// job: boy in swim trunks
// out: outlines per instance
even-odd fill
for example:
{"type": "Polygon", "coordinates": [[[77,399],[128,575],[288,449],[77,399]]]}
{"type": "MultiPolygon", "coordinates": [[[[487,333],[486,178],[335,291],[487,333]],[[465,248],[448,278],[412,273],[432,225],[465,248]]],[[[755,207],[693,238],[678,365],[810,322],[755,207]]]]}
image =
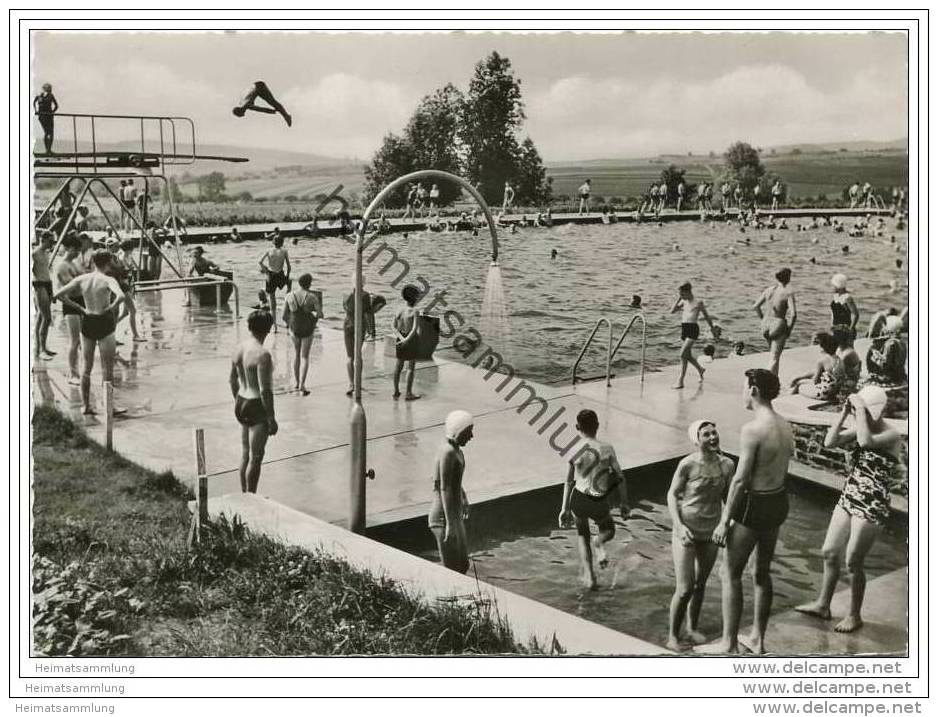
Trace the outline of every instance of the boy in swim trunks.
{"type": "Polygon", "coordinates": [[[54,298],[62,301],[63,305],[80,313],[80,328],[83,360],[80,384],[84,415],[94,415],[90,400],[90,382],[94,361],[95,347],[99,349],[101,357],[103,380],[110,383],[113,379],[113,366],[115,350],[115,340],[114,333],[117,311],[124,299],[124,294],[117,281],[108,272],[112,259],[111,253],[105,250],[98,250],[92,255],[93,271],[74,278],[55,293],[54,298]],[[83,302],[79,303],[71,297],[80,292],[83,302]]]}
{"type": "MultiPolygon", "coordinates": [[[[69,346],[68,353],[69,375],[68,384],[73,385],[80,385],[80,376],[78,360],[81,343],[80,332],[80,311],[62,301],[62,312],[69,334],[69,346]]],[[[76,260],[79,256],[80,248],[80,241],[74,235],[63,238],[62,245],[64,252],[64,258],[55,267],[55,286],[60,289],[66,286],[75,278],[84,273],[84,269],[76,264],[76,260]]],[[[83,300],[80,295],[76,293],[71,298],[73,302],[83,305],[83,300]]]]}
{"type": "Polygon", "coordinates": [[[762,334],[769,345],[771,358],[769,370],[778,375],[780,358],[787,339],[794,327],[797,319],[797,309],[794,292],[789,285],[792,273],[790,268],[782,268],[775,276],[778,283],[774,286],[767,288],[753,306],[761,321],[762,334]],[[792,312],[790,323],[786,318],[790,304],[792,312]],[[764,312],[762,307],[767,303],[769,311],[764,312]]]}
{"type": "Polygon", "coordinates": [[[565,528],[574,519],[578,537],[578,547],[582,570],[581,575],[584,586],[595,591],[597,583],[592,560],[594,551],[600,568],[606,568],[608,561],[604,546],[615,536],[615,526],[610,511],[610,500],[617,496],[622,520],[628,519],[629,512],[625,480],[614,449],[610,444],[596,439],[599,423],[597,413],[586,408],[578,413],[576,427],[586,444],[570,459],[558,521],[561,528],[565,528]],[[599,534],[591,540],[589,520],[597,524],[599,534]]]}
{"type": "Polygon", "coordinates": [[[738,633],[743,605],[742,574],[754,550],[754,619],[752,631],[746,645],[755,654],[765,654],[764,640],[772,605],[773,591],[770,571],[780,528],[788,516],[786,478],[794,447],[790,423],[774,411],[772,401],[778,396],[780,387],[777,375],[765,369],[750,369],[745,372],[744,397],[746,408],[754,412],[754,419],[741,427],[739,461],[731,482],[720,521],[713,534],[713,542],[726,547],[723,568],[723,636],[718,651],[733,654],[738,653],[738,633]]]}
{"type": "Polygon", "coordinates": [[[239,118],[244,116],[248,110],[269,114],[279,113],[284,119],[288,126],[292,127],[292,117],[276,99],[264,81],[256,81],[247,90],[236,106],[232,109],[232,113],[239,118]],[[270,107],[257,106],[255,103],[258,98],[264,100],[270,107]]]}
{"type": "Polygon", "coordinates": [[[242,428],[242,457],[239,472],[242,492],[256,493],[267,440],[278,432],[278,425],[275,418],[272,383],[273,369],[271,353],[263,344],[273,325],[273,317],[269,312],[255,311],[249,315],[247,323],[251,336],[239,346],[232,359],[229,380],[232,395],[235,400],[235,416],[242,428]]]}
{"type": "MultiPolygon", "coordinates": [[[[259,266],[266,277],[265,290],[270,299],[271,313],[275,317],[277,312],[276,293],[277,289],[285,287],[288,293],[291,289],[290,277],[291,267],[287,250],[283,248],[283,238],[276,229],[273,238],[273,247],[264,254],[259,261],[259,266]]],[[[276,332],[277,328],[275,321],[272,329],[276,332]]]]}
{"type": "Polygon", "coordinates": [[[698,317],[702,314],[710,326],[711,333],[715,339],[719,339],[719,333],[705,308],[703,301],[694,297],[691,282],[686,282],[679,287],[679,296],[672,308],[671,313],[682,310],[681,338],[683,343],[680,356],[681,362],[681,371],[678,381],[672,388],[683,389],[688,364],[693,365],[699,373],[699,381],[703,381],[705,370],[691,353],[694,343],[699,337],[698,317]]]}
{"type": "Polygon", "coordinates": [[[671,601],[668,647],[676,652],[684,649],[688,643],[681,636],[685,613],[687,616],[690,642],[701,645],[707,639],[697,628],[707,580],[717,557],[718,547],[712,540],[712,534],[720,520],[724,493],[734,470],[733,462],[720,453],[719,435],[715,424],[708,420],[698,420],[691,424],[687,434],[699,450],[683,459],[677,466],[667,498],[669,511],[672,519],[672,550],[675,568],[676,588],[671,601]]]}
{"type": "Polygon", "coordinates": [[[47,348],[47,340],[49,328],[51,324],[51,309],[53,286],[50,273],[50,254],[53,244],[54,238],[51,232],[45,231],[40,236],[38,246],[31,252],[32,264],[32,285],[34,290],[37,315],[35,335],[34,358],[37,362],[40,358],[47,360],[52,358],[56,354],[47,348]]]}

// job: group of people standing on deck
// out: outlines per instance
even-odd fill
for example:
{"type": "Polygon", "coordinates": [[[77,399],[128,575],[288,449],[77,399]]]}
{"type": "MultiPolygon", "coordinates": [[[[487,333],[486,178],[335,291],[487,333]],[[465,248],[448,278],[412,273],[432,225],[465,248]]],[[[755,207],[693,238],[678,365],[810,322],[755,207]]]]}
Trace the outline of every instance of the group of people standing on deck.
{"type": "MultiPolygon", "coordinates": [[[[713,198],[715,184],[711,182],[701,182],[694,187],[693,195],[682,178],[672,187],[665,181],[652,183],[642,196],[639,207],[639,215],[652,214],[657,218],[668,206],[673,204],[675,211],[694,210],[701,212],[711,212],[715,210],[713,198]]],[[[757,183],[748,191],[742,184],[725,181],[720,185],[720,205],[718,211],[724,212],[732,208],[743,210],[755,211],[763,204],[768,204],[772,212],[779,209],[785,198],[786,190],[780,179],[775,179],[768,191],[769,196],[764,198],[761,186],[757,183]]]]}
{"type": "Polygon", "coordinates": [[[53,302],[60,302],[69,337],[68,360],[68,384],[80,386],[83,413],[90,416],[95,413],[89,384],[97,350],[100,354],[104,382],[112,381],[117,341],[114,334],[117,324],[125,318],[129,321],[133,342],[145,341],[138,331],[134,298],[134,281],[139,269],[133,255],[135,241],[112,238],[96,244],[87,233],[69,233],[62,240],[63,257],[53,266],[50,261],[55,237],[49,230],[40,230],[37,243],[31,253],[32,281],[37,309],[35,331],[34,360],[51,360],[57,353],[49,349],[47,342],[52,319],[51,308],[53,302]]]}
{"type": "MultiPolygon", "coordinates": [[[[667,498],[672,524],[672,547],[676,584],[669,611],[668,648],[680,651],[709,641],[699,625],[706,585],[721,547],[725,549],[722,572],[722,638],[706,651],[736,653],[742,646],[760,655],[766,651],[765,639],[773,598],[771,569],[779,534],[789,512],[786,478],[794,449],[792,427],[772,406],[782,389],[778,376],[780,354],[796,320],[796,308],[790,269],[783,269],[753,306],[762,321],[763,334],[772,349],[770,367],[745,370],[742,401],[754,417],[741,428],[737,463],[721,453],[717,423],[705,418],[694,421],[687,430],[695,451],[678,463],[667,498]],[[742,574],[753,555],[754,617],[750,636],[738,638],[743,607],[742,574]]],[[[838,416],[825,435],[825,447],[854,445],[852,464],[822,545],[823,577],[818,598],[795,609],[823,620],[831,619],[831,602],[842,568],[851,576],[849,610],[833,629],[849,633],[862,626],[861,612],[866,582],[864,559],[890,517],[890,496],[894,472],[901,460],[901,434],[884,418],[889,397],[883,386],[895,387],[907,382],[905,363],[907,353],[900,337],[908,312],[879,312],[870,323],[871,347],[867,356],[869,379],[859,387],[860,360],[852,346],[860,314],[842,273],[832,276],[831,331],[818,334],[815,344],[833,356],[830,362],[820,359],[815,374],[792,379],[793,391],[804,393],[808,378],[818,387],[813,397],[844,402],[838,416]]],[[[597,437],[600,425],[596,412],[583,409],[575,420],[582,446],[568,464],[558,522],[561,528],[576,527],[582,583],[589,589],[597,588],[596,568],[608,565],[606,546],[616,533],[611,509],[617,506],[624,521],[630,514],[625,477],[613,446],[597,437]]],[[[432,507],[427,522],[437,541],[442,564],[464,573],[470,566],[466,521],[470,511],[463,482],[467,464],[463,449],[473,437],[473,418],[464,411],[454,411],[446,418],[445,433],[434,464],[432,507]]],[[[720,333],[688,282],[682,285],[671,312],[682,311],[681,388],[688,363],[704,373],[689,351],[699,335],[698,316],[707,320],[715,337],[720,333]]]]}

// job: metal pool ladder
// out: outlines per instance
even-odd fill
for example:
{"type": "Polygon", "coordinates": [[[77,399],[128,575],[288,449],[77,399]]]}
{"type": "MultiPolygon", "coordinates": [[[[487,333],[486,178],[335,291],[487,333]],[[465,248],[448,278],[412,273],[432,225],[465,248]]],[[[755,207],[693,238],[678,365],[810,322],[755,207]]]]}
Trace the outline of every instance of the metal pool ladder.
{"type": "Polygon", "coordinates": [[[612,360],[620,348],[636,321],[641,320],[642,327],[640,373],[640,381],[644,383],[647,323],[643,312],[638,312],[631,319],[613,348],[612,341],[612,324],[607,318],[603,317],[599,319],[582,348],[573,366],[572,373],[572,384],[577,384],[577,370],[585,354],[602,325],[606,324],[608,331],[606,366],[606,385],[610,386],[612,360]]]}

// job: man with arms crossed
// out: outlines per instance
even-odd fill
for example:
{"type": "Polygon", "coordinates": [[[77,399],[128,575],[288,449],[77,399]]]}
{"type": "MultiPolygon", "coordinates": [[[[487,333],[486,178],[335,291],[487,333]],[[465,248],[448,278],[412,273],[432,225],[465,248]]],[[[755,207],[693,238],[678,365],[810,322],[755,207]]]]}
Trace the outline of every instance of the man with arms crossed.
{"type": "Polygon", "coordinates": [[[117,309],[125,299],[117,280],[107,274],[113,256],[106,250],[98,250],[92,255],[93,271],[74,278],[55,293],[54,298],[62,301],[63,306],[79,312],[83,362],[80,388],[84,415],[95,415],[90,402],[90,383],[94,362],[95,347],[99,348],[104,382],[112,382],[115,350],[115,332],[117,309]],[[83,304],[79,303],[70,295],[80,293],[83,304]]]}
{"type": "Polygon", "coordinates": [[[229,380],[232,395],[235,400],[235,417],[242,427],[242,458],[239,470],[242,492],[256,493],[267,440],[277,433],[278,425],[275,419],[272,383],[273,366],[270,352],[263,344],[273,325],[272,313],[264,311],[253,311],[248,318],[248,326],[251,336],[240,345],[232,358],[229,380]]]}
{"type": "Polygon", "coordinates": [[[738,465],[731,481],[721,519],[713,534],[713,542],[726,547],[722,576],[723,637],[718,652],[734,654],[738,652],[738,633],[743,606],[742,575],[751,554],[755,549],[754,588],[754,624],[746,646],[757,654],[765,654],[764,640],[771,609],[773,591],[770,571],[780,527],[787,517],[789,509],[785,478],[793,451],[793,437],[789,423],[774,411],[772,401],[779,393],[780,384],[776,375],[767,369],[750,369],[745,372],[746,379],[744,390],[746,408],[754,412],[754,418],[741,428],[738,465]]]}

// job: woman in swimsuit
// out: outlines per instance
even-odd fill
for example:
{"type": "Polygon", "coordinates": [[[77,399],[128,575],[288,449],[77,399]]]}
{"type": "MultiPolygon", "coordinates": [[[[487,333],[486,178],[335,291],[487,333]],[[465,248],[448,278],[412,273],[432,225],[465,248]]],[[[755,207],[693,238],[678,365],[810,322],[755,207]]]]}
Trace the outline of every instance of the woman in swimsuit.
{"type": "Polygon", "coordinates": [[[888,315],[881,324],[878,335],[874,336],[866,357],[866,363],[869,375],[867,383],[883,386],[895,386],[905,384],[909,381],[906,370],[908,351],[899,335],[903,327],[902,319],[898,316],[888,315]]]}
{"type": "Polygon", "coordinates": [[[469,516],[469,505],[462,483],[465,470],[465,458],[462,449],[473,437],[473,416],[466,411],[456,410],[448,415],[445,422],[445,440],[438,451],[434,468],[433,483],[433,501],[428,517],[428,525],[437,542],[441,563],[446,567],[457,572],[466,573],[470,565],[467,536],[464,522],[469,516]]]}
{"type": "Polygon", "coordinates": [[[832,335],[822,331],[814,336],[813,343],[820,347],[820,355],[813,373],[807,373],[794,377],[790,384],[793,394],[798,394],[811,398],[826,400],[831,400],[835,398],[843,382],[844,374],[840,359],[837,354],[837,343],[832,335]]]}
{"type": "Polygon", "coordinates": [[[298,280],[299,288],[286,295],[283,316],[284,323],[288,327],[294,347],[294,357],[293,368],[295,380],[294,389],[304,396],[309,395],[309,391],[304,387],[309,367],[309,354],[313,336],[318,321],[322,316],[322,310],[316,295],[310,291],[312,276],[305,272],[298,280]]]}
{"type": "Polygon", "coordinates": [[[753,306],[761,321],[762,334],[769,345],[771,357],[769,370],[778,375],[780,358],[787,340],[795,325],[797,317],[797,310],[794,291],[789,287],[792,271],[788,268],[784,268],[775,274],[778,283],[774,286],[767,288],[753,306]],[[790,323],[787,319],[789,304],[792,312],[790,323]],[[769,311],[764,312],[762,307],[767,304],[769,311]]]}
{"type": "Polygon", "coordinates": [[[866,583],[864,560],[890,516],[890,495],[894,471],[900,462],[900,433],[884,420],[883,415],[887,402],[886,392],[881,387],[869,386],[848,398],[836,422],[829,430],[825,439],[825,448],[857,443],[853,456],[853,468],[847,478],[840,498],[833,512],[823,547],[824,572],[820,594],[816,601],[794,608],[799,611],[827,620],[831,618],[830,604],[838,582],[841,566],[845,561],[850,577],[851,596],[849,614],[834,627],[837,632],[851,632],[862,626],[861,611],[866,583]],[[856,425],[845,429],[843,424],[852,413],[856,425]]]}
{"type": "Polygon", "coordinates": [[[831,284],[834,289],[834,294],[830,304],[832,328],[843,326],[852,334],[852,338],[856,338],[856,327],[859,320],[859,311],[853,298],[847,289],[847,278],[842,272],[832,276],[831,284]]]}
{"type": "Polygon", "coordinates": [[[698,622],[706,585],[718,553],[718,546],[712,542],[712,534],[722,515],[723,497],[735,469],[733,462],[720,453],[719,435],[715,424],[707,419],[693,422],[688,430],[689,438],[700,450],[682,459],[675,471],[667,499],[672,521],[672,549],[675,568],[676,586],[671,602],[668,647],[676,652],[685,649],[689,643],[681,635],[685,612],[687,616],[689,642],[697,644],[706,642],[707,637],[698,630],[698,622]]]}

